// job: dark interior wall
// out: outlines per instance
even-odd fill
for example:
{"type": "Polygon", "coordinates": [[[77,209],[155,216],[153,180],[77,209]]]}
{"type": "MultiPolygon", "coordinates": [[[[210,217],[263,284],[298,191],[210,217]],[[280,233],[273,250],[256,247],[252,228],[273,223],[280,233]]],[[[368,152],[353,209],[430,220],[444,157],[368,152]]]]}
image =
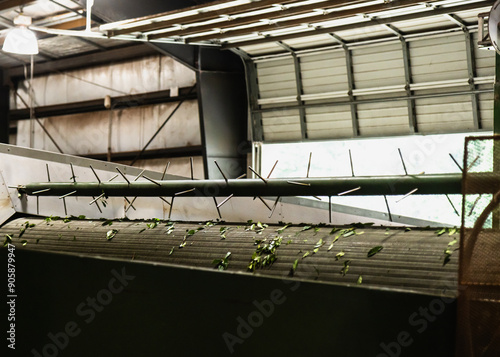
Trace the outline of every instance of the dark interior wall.
{"type": "MultiPolygon", "coordinates": [[[[222,178],[214,163],[216,159],[228,177],[234,178],[246,172],[246,158],[249,148],[246,138],[248,109],[244,67],[243,63],[239,56],[229,51],[223,51],[215,47],[205,47],[177,44],[163,44],[151,43],[150,45],[165,55],[169,55],[197,72],[197,79],[199,102],[200,123],[202,130],[202,142],[204,146],[204,156],[205,178],[222,178]]],[[[149,15],[205,3],[210,1],[170,1],[148,0],[141,1],[129,0],[109,0],[96,3],[93,8],[93,13],[97,16],[108,21],[115,21],[149,15]]]]}
{"type": "MultiPolygon", "coordinates": [[[[8,351],[2,356],[123,356],[301,356],[346,356],[350,357],[439,356],[454,356],[455,301],[430,296],[278,279],[262,278],[250,275],[188,269],[130,262],[95,259],[20,250],[15,252],[16,280],[16,351],[9,350],[4,339],[3,349],[8,351]]],[[[2,266],[6,266],[7,248],[1,251],[2,266]]],[[[9,330],[4,317],[4,332],[9,330]]]]}

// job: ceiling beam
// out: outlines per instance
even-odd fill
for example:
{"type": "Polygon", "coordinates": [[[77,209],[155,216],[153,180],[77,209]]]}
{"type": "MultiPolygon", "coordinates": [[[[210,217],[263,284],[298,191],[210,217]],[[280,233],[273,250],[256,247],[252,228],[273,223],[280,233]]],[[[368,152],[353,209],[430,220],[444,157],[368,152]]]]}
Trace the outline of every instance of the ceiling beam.
{"type": "MultiPolygon", "coordinates": [[[[111,30],[107,32],[109,36],[114,36],[122,34],[127,34],[133,32],[148,32],[162,29],[169,26],[175,25],[180,23],[185,24],[205,21],[220,17],[222,11],[226,15],[233,15],[250,11],[254,11],[263,9],[277,3],[277,0],[262,0],[260,1],[233,7],[217,12],[213,11],[205,12],[201,12],[195,15],[187,16],[180,18],[154,22],[150,24],[124,29],[111,30]]],[[[187,11],[191,9],[187,8],[161,14],[157,14],[143,18],[135,19],[132,21],[137,21],[150,19],[152,20],[164,16],[187,11]]],[[[279,4],[286,4],[295,2],[299,2],[296,0],[287,0],[285,1],[280,1],[279,4]]],[[[206,4],[197,8],[203,8],[214,4],[206,4]]]]}
{"type": "Polygon", "coordinates": [[[259,39],[236,42],[226,43],[222,45],[223,49],[248,46],[271,42],[284,41],[296,38],[303,37],[314,36],[320,34],[326,34],[332,32],[337,32],[361,28],[386,24],[434,16],[463,11],[471,10],[493,5],[495,1],[490,0],[484,1],[449,7],[438,8],[426,11],[416,13],[384,18],[374,18],[368,21],[357,23],[331,27],[320,27],[308,29],[307,30],[291,34],[276,36],[272,36],[272,34],[265,35],[265,37],[259,39]]]}
{"type": "MultiPolygon", "coordinates": [[[[55,72],[104,64],[115,61],[120,61],[152,55],[157,55],[158,51],[144,44],[143,44],[111,49],[105,52],[100,51],[95,53],[50,61],[39,63],[35,63],[34,70],[34,76],[55,72]]],[[[6,69],[6,76],[10,78],[17,78],[24,77],[24,70],[23,66],[6,69]]]]}
{"type": "MultiPolygon", "coordinates": [[[[329,13],[302,18],[284,21],[279,21],[279,19],[274,23],[260,25],[249,28],[237,30],[229,30],[216,34],[190,37],[186,39],[186,42],[211,40],[249,34],[254,32],[280,30],[285,28],[303,24],[312,24],[316,22],[323,22],[356,15],[361,14],[365,14],[385,10],[392,10],[398,8],[409,6],[421,3],[421,0],[401,0],[401,1],[379,4],[352,9],[336,11],[329,13]]],[[[192,32],[197,29],[195,27],[192,32]]]]}
{"type": "MultiPolygon", "coordinates": [[[[328,0],[328,1],[289,8],[274,12],[249,16],[233,19],[230,18],[223,22],[205,25],[189,27],[185,29],[149,35],[148,38],[153,39],[175,36],[180,36],[209,31],[215,29],[219,29],[250,24],[256,22],[263,20],[272,20],[281,18],[281,17],[298,15],[307,13],[316,9],[322,9],[326,10],[346,5],[346,1],[342,0],[328,0]]],[[[356,14],[362,12],[360,7],[354,10],[356,14]]],[[[319,16],[324,20],[325,15],[323,14],[319,16]]],[[[354,1],[351,3],[356,3],[360,1],[354,1]]],[[[308,20],[301,20],[303,22],[308,20]]]]}

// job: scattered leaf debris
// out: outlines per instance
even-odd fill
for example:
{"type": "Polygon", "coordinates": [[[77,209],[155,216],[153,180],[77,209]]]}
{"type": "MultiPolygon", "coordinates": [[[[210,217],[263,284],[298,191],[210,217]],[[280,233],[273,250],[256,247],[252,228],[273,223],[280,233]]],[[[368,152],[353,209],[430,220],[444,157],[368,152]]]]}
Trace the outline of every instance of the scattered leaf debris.
{"type": "Polygon", "coordinates": [[[382,246],[376,246],[372,248],[371,248],[367,254],[367,256],[368,258],[373,256],[380,252],[383,248],[382,246]]]}
{"type": "Polygon", "coordinates": [[[118,230],[114,229],[110,230],[109,230],[106,235],[108,241],[113,239],[116,235],[118,232],[118,230]]]}
{"type": "Polygon", "coordinates": [[[228,266],[229,262],[229,259],[231,255],[231,252],[227,252],[227,253],[224,258],[220,259],[213,260],[212,262],[215,266],[219,271],[226,270],[228,266]]]}

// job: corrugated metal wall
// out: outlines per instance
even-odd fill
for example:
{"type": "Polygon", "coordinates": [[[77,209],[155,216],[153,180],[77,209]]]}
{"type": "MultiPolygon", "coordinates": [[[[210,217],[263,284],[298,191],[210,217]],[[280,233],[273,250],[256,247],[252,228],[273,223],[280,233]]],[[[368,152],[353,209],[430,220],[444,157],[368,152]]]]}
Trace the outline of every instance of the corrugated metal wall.
{"type": "MultiPolygon", "coordinates": [[[[169,57],[158,55],[130,61],[41,76],[34,79],[35,106],[45,106],[99,99],[103,100],[106,95],[110,97],[167,90],[174,92],[179,88],[191,87],[196,83],[195,72],[169,57]]],[[[44,118],[39,118],[65,154],[90,156],[107,152],[108,146],[109,121],[112,120],[111,137],[111,153],[136,152],[141,150],[168,116],[174,111],[179,102],[141,106],[134,102],[128,107],[121,106],[112,110],[44,118]]],[[[179,108],[150,145],[148,150],[202,146],[199,117],[198,100],[186,100],[179,108]]],[[[160,159],[140,160],[136,165],[145,168],[163,170],[167,161],[172,161],[169,173],[190,176],[190,162],[188,157],[172,160],[160,159]]],[[[11,109],[20,109],[25,107],[20,97],[29,104],[28,83],[24,81],[18,83],[17,94],[11,91],[11,109]]],[[[35,124],[34,148],[51,151],[58,150],[39,125],[35,124]]],[[[30,120],[19,120],[17,124],[16,145],[30,147],[30,120]]],[[[203,160],[198,156],[194,161],[195,177],[203,178],[203,160]]]]}
{"type": "Polygon", "coordinates": [[[254,141],[277,142],[316,139],[331,139],[361,136],[365,137],[376,136],[460,132],[492,130],[492,110],[494,63],[494,52],[477,49],[477,33],[457,32],[381,43],[303,51],[298,50],[288,54],[258,58],[254,60],[258,81],[258,105],[251,110],[261,119],[262,130],[255,129],[254,141]]]}

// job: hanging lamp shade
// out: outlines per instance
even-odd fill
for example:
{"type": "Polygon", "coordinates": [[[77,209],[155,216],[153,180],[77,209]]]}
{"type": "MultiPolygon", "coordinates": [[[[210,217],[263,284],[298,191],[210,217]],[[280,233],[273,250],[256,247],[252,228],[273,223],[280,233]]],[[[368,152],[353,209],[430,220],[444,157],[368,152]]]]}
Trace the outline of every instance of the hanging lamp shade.
{"type": "Polygon", "coordinates": [[[31,18],[23,15],[19,15],[14,19],[14,23],[16,27],[11,29],[8,33],[5,39],[3,46],[3,51],[17,54],[32,55],[38,54],[38,44],[37,39],[35,35],[32,31],[27,28],[31,23],[31,18]]]}

